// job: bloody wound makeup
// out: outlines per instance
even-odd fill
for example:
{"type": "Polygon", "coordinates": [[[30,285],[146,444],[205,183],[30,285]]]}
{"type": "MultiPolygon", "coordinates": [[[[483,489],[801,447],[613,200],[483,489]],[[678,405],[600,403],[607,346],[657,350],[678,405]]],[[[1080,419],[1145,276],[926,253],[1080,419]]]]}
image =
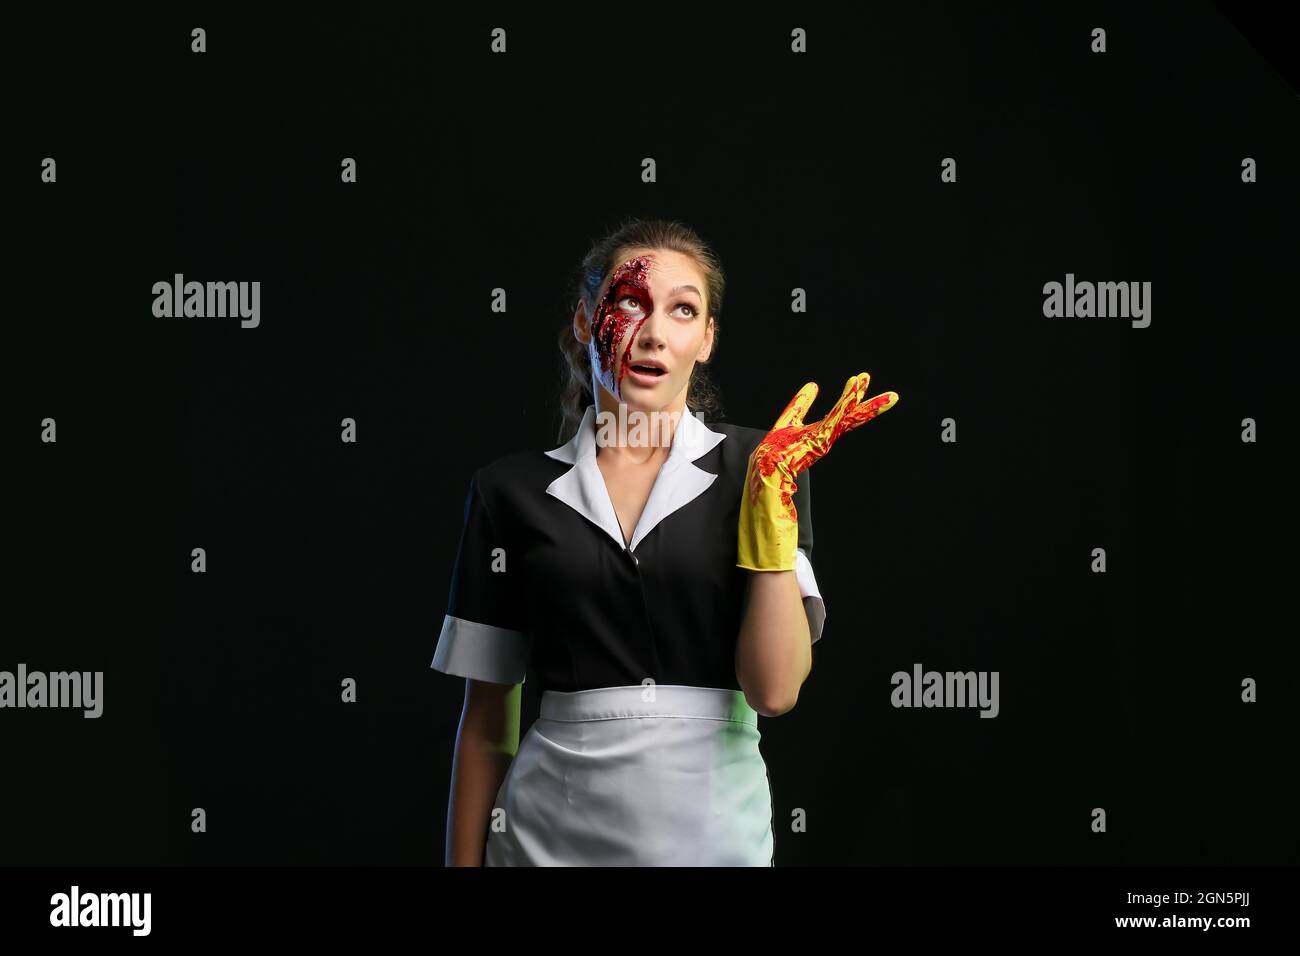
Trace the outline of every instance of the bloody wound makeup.
{"type": "Polygon", "coordinates": [[[592,332],[601,371],[607,381],[612,374],[613,391],[616,398],[622,399],[621,382],[630,366],[630,353],[641,326],[654,309],[648,282],[649,270],[654,261],[654,256],[643,255],[632,258],[614,270],[605,295],[597,309],[592,332]],[[642,308],[639,312],[630,313],[618,308],[618,302],[628,296],[634,296],[640,301],[642,308]],[[615,355],[618,345],[626,337],[626,345],[619,357],[615,355]]]}

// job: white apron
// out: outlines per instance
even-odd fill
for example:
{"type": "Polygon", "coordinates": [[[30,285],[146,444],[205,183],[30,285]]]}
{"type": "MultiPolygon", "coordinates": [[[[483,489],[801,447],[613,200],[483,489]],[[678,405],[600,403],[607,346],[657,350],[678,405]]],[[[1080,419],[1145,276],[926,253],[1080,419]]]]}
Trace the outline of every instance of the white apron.
{"type": "Polygon", "coordinates": [[[492,825],[486,845],[485,866],[773,866],[772,794],[765,763],[760,753],[756,714],[739,690],[675,685],[630,685],[566,693],[547,690],[542,694],[539,717],[525,736],[496,797],[495,808],[504,809],[504,829],[492,825]]]}

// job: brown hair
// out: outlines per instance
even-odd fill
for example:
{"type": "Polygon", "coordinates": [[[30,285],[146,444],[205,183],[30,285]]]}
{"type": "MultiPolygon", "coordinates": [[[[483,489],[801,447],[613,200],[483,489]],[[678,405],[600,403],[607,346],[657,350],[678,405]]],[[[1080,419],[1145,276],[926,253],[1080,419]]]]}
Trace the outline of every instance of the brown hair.
{"type": "MultiPolygon", "coordinates": [[[[725,275],[716,253],[691,227],[675,221],[631,219],[624,221],[614,232],[595,242],[580,262],[571,281],[571,287],[584,304],[588,316],[594,316],[597,310],[596,296],[609,272],[635,248],[665,249],[678,252],[693,258],[706,278],[705,313],[714,324],[714,342],[709,361],[717,351],[719,325],[717,319],[721,312],[725,285],[725,275]]],[[[588,346],[575,339],[571,315],[559,332],[558,343],[565,362],[560,400],[561,423],[558,437],[562,442],[576,431],[587,405],[592,403],[592,374],[588,346]]],[[[707,420],[717,420],[722,412],[720,392],[707,373],[706,364],[697,361],[688,386],[686,404],[695,415],[707,420]]],[[[571,294],[568,302],[576,302],[571,294]]]]}

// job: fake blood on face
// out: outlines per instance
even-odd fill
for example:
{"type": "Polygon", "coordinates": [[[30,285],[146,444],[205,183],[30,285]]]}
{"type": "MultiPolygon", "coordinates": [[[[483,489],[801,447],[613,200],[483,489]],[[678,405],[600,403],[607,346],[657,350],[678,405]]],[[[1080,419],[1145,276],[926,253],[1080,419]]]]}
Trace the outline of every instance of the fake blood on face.
{"type": "Polygon", "coordinates": [[[650,268],[654,261],[652,256],[645,255],[634,258],[621,265],[612,273],[606,293],[598,307],[593,326],[593,336],[602,380],[611,384],[615,397],[622,400],[621,383],[630,366],[630,352],[640,330],[653,308],[648,281],[650,268]],[[618,303],[627,296],[635,296],[642,305],[640,312],[628,312],[618,307],[618,303]],[[624,342],[625,346],[619,355],[619,345],[624,342]]]}

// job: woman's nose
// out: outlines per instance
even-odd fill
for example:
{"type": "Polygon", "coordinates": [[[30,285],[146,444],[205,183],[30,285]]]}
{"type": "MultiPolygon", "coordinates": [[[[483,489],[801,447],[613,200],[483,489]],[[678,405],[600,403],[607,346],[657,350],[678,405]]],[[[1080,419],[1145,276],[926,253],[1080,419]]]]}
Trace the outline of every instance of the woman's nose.
{"type": "Polygon", "coordinates": [[[638,338],[639,344],[648,347],[655,345],[663,344],[665,340],[662,331],[661,324],[668,319],[657,308],[647,316],[638,331],[638,338]]]}

